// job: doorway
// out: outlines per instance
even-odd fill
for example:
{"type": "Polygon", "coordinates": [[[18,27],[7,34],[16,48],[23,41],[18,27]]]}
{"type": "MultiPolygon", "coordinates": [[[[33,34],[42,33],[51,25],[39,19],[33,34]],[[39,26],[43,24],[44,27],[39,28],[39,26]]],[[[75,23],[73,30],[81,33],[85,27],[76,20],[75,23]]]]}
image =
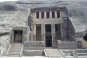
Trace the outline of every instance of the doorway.
{"type": "Polygon", "coordinates": [[[52,47],[52,36],[46,36],[46,40],[45,43],[46,47],[52,47]]]}
{"type": "Polygon", "coordinates": [[[15,30],[14,33],[14,43],[22,43],[22,34],[23,34],[22,30],[15,30]]]}

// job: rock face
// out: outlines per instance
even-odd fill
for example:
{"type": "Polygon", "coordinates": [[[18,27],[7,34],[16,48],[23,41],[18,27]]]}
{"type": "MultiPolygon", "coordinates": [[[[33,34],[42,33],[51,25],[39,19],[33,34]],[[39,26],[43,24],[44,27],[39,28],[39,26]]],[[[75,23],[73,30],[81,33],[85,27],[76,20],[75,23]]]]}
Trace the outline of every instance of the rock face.
{"type": "Polygon", "coordinates": [[[87,11],[86,4],[87,6],[86,2],[79,2],[73,1],[75,2],[71,1],[73,2],[67,1],[69,2],[64,1],[63,3],[63,1],[59,1],[58,3],[58,1],[51,3],[45,3],[49,1],[45,0],[47,1],[42,3],[42,1],[40,4],[39,0],[35,1],[37,2],[33,1],[36,3],[32,3],[32,1],[29,1],[29,3],[25,3],[27,2],[23,3],[24,1],[21,2],[20,0],[20,3],[16,2],[12,4],[10,3],[9,5],[9,2],[5,2],[1,3],[0,8],[1,8],[0,11],[0,19],[1,17],[0,21],[1,20],[0,24],[0,28],[2,31],[3,32],[9,32],[10,31],[9,28],[10,30],[12,26],[20,25],[24,25],[29,13],[28,12],[29,9],[31,8],[38,7],[42,7],[46,5],[47,6],[66,6],[68,9],[70,18],[74,27],[77,33],[78,32],[82,32],[86,30],[87,29],[86,26],[86,18],[87,18],[86,14],[87,16],[86,9],[87,11]],[[81,26],[78,26],[79,25],[81,26]]]}
{"type": "MultiPolygon", "coordinates": [[[[54,1],[56,2],[50,1],[45,0],[44,2],[40,2],[39,0],[38,1],[34,1],[34,3],[31,1],[30,1],[27,3],[23,1],[21,2],[22,1],[15,2],[9,3],[11,2],[6,2],[0,3],[0,33],[2,34],[3,33],[7,33],[10,32],[11,28],[18,25],[25,25],[26,23],[27,18],[28,20],[29,10],[32,8],[41,7],[45,6],[49,6],[49,7],[53,6],[57,7],[55,6],[66,6],[68,10],[68,14],[69,18],[70,19],[75,31],[75,34],[76,38],[83,38],[81,37],[87,33],[87,26],[86,28],[87,22],[87,18],[86,20],[87,16],[87,6],[86,8],[87,4],[87,3],[83,1],[78,2],[76,1],[71,1],[73,2],[69,1],[65,2],[67,1],[56,1],[58,0],[54,1]]],[[[3,38],[0,38],[1,42],[4,44],[8,44],[9,40],[9,38],[8,39],[7,41],[7,37],[9,37],[8,35],[6,34],[4,35],[7,35],[4,39],[3,41],[3,38]]],[[[6,46],[8,45],[4,45],[6,46]]]]}

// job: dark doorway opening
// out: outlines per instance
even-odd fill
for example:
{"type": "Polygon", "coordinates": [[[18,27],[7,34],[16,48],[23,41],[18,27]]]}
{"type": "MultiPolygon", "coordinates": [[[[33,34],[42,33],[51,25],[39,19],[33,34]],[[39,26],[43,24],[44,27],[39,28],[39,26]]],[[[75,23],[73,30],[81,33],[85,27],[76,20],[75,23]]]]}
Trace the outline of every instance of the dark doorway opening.
{"type": "Polygon", "coordinates": [[[47,19],[51,18],[50,17],[50,13],[48,12],[46,12],[47,19]]]}
{"type": "Polygon", "coordinates": [[[51,32],[51,26],[52,25],[48,24],[45,26],[46,32],[51,32]]]}
{"type": "Polygon", "coordinates": [[[87,42],[87,33],[84,37],[83,35],[83,39],[87,42]]]}
{"type": "Polygon", "coordinates": [[[36,18],[39,19],[39,12],[36,12],[36,18]]]}
{"type": "Polygon", "coordinates": [[[55,13],[56,12],[52,11],[52,18],[55,18],[55,13]]]}
{"type": "Polygon", "coordinates": [[[14,30],[14,42],[17,43],[22,43],[22,34],[23,34],[22,30],[14,30]]]}
{"type": "Polygon", "coordinates": [[[45,45],[46,43],[46,47],[52,47],[52,36],[46,36],[46,40],[45,43],[46,41],[45,45]]]}

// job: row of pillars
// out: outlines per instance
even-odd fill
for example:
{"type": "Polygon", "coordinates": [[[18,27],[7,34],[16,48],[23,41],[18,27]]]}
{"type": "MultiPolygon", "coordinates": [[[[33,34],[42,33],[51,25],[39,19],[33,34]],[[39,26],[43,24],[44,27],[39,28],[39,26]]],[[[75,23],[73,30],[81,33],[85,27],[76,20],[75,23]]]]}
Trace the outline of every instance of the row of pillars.
{"type": "MultiPolygon", "coordinates": [[[[52,18],[52,11],[49,11],[49,17],[52,18]]],[[[47,12],[44,12],[44,18],[47,18],[47,12]]],[[[57,11],[54,11],[55,15],[55,18],[57,18],[57,11]]],[[[39,12],[39,19],[41,19],[41,12],[39,12]]]]}
{"type": "MultiPolygon", "coordinates": [[[[46,31],[45,30],[45,24],[41,24],[41,33],[42,37],[41,35],[41,40],[43,41],[47,40],[45,38],[46,31]]],[[[52,40],[52,44],[54,44],[54,42],[53,42],[55,38],[55,24],[51,24],[51,28],[52,40]]],[[[34,26],[33,33],[31,40],[32,41],[36,41],[36,24],[32,25],[34,26]]]]}

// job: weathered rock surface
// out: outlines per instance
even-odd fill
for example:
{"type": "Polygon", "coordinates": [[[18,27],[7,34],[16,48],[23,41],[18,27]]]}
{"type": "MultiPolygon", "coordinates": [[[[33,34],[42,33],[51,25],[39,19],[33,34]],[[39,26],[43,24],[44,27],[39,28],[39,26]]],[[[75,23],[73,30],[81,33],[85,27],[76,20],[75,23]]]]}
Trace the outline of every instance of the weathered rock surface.
{"type": "Polygon", "coordinates": [[[1,34],[0,38],[0,42],[3,43],[4,46],[2,47],[6,47],[9,42],[9,36],[6,34],[9,33],[12,27],[19,25],[25,25],[27,18],[28,20],[29,10],[32,8],[40,7],[49,6],[50,7],[55,6],[53,7],[62,6],[66,6],[68,10],[69,16],[70,19],[75,29],[77,39],[78,38],[80,38],[87,33],[87,26],[86,28],[87,22],[87,9],[86,5],[87,7],[87,2],[83,2],[86,0],[82,1],[84,0],[80,0],[80,2],[73,0],[75,1],[67,1],[69,0],[65,1],[61,1],[55,0],[57,1],[52,0],[50,1],[46,0],[43,2],[38,1],[40,0],[36,1],[34,0],[34,2],[35,3],[32,2],[33,0],[31,1],[30,1],[27,3],[23,1],[21,2],[22,1],[16,2],[6,2],[0,3],[0,34],[1,34]],[[2,36],[2,34],[5,35],[7,36],[2,36]]]}

